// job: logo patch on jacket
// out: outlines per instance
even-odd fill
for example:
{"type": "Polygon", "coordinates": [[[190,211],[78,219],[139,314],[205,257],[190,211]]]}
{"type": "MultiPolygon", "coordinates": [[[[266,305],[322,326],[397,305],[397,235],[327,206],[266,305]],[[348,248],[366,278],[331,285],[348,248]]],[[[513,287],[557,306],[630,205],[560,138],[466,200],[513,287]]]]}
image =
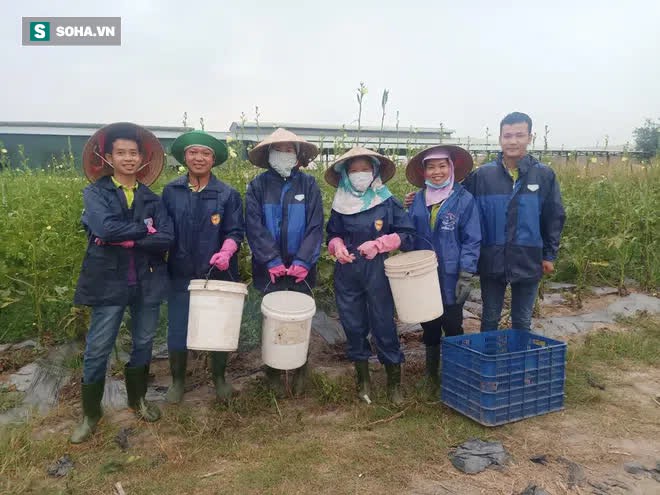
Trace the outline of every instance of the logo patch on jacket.
{"type": "Polygon", "coordinates": [[[374,222],[374,226],[377,231],[380,232],[383,226],[383,220],[381,219],[379,219],[374,222]]]}
{"type": "Polygon", "coordinates": [[[457,219],[456,215],[450,212],[449,212],[441,217],[441,229],[444,230],[451,231],[455,230],[456,223],[457,219]]]}
{"type": "Polygon", "coordinates": [[[298,201],[302,201],[305,197],[305,195],[303,194],[298,194],[293,197],[298,201]]]}
{"type": "Polygon", "coordinates": [[[528,184],[527,187],[530,191],[534,192],[538,190],[539,188],[539,184],[528,184]]]}
{"type": "Polygon", "coordinates": [[[220,224],[221,218],[220,214],[216,213],[211,216],[211,222],[213,225],[217,225],[220,224]]]}

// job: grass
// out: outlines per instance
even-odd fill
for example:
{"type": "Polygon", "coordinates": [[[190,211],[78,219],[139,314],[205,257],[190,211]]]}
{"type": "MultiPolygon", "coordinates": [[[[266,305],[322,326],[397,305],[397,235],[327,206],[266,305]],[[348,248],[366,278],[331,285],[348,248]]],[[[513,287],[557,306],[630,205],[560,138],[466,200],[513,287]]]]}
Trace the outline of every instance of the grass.
{"type": "MultiPolygon", "coordinates": [[[[243,494],[334,493],[405,493],[415,473],[441,473],[447,467],[447,449],[472,437],[503,441],[510,446],[525,441],[525,429],[555,429],[564,415],[552,414],[496,428],[484,427],[413,392],[413,384],[420,376],[406,373],[405,380],[409,398],[400,411],[383,401],[384,372],[376,371],[374,382],[379,393],[372,407],[357,403],[353,398],[353,374],[334,378],[315,372],[306,399],[276,401],[259,381],[253,383],[228,405],[208,407],[204,404],[166,408],[162,421],[152,425],[136,424],[128,452],[122,452],[113,439],[125,419],[114,425],[107,419],[90,442],[77,447],[67,444],[68,425],[74,411],[65,407],[53,416],[0,430],[0,492],[13,494],[40,493],[109,493],[117,481],[132,495],[160,493],[238,493],[243,494]],[[72,455],[75,469],[62,481],[46,477],[45,468],[65,453],[72,455]]],[[[616,332],[591,334],[580,343],[570,343],[567,370],[567,416],[584,417],[594,409],[601,415],[610,402],[628,416],[635,404],[618,403],[608,392],[610,385],[623,370],[660,368],[660,318],[643,315],[623,321],[624,329],[616,332]],[[608,386],[607,391],[596,390],[586,377],[608,386]]],[[[594,429],[599,421],[592,415],[594,429]]],[[[611,428],[628,428],[614,424],[611,428]]]]}
{"type": "MultiPolygon", "coordinates": [[[[0,342],[9,342],[37,336],[45,343],[66,340],[83,335],[88,326],[89,310],[70,306],[84,251],[85,240],[80,221],[82,206],[81,190],[87,183],[71,163],[62,170],[31,171],[25,169],[0,171],[0,187],[3,191],[0,203],[0,302],[0,342]]],[[[660,286],[660,219],[657,214],[657,206],[660,202],[660,166],[590,164],[588,168],[572,164],[556,166],[568,216],[554,279],[577,283],[581,289],[591,284],[604,284],[624,287],[630,278],[637,280],[643,288],[652,291],[660,286]]],[[[244,195],[247,183],[261,170],[238,158],[232,158],[215,173],[244,195]]],[[[322,250],[315,298],[320,307],[331,310],[334,305],[332,281],[333,262],[326,251],[322,250]]],[[[307,171],[315,176],[321,188],[327,218],[334,192],[322,179],[323,169],[307,171]]],[[[388,185],[399,198],[413,189],[400,172],[388,185]]],[[[241,279],[247,282],[251,280],[249,250],[244,242],[240,256],[241,279]]],[[[242,349],[248,349],[260,339],[257,330],[248,325],[242,331],[242,349]]],[[[153,186],[156,193],[179,172],[167,170],[153,186]]],[[[245,308],[258,309],[258,295],[252,294],[245,308]]],[[[161,318],[159,336],[164,334],[165,318],[161,318]]]]}
{"type": "Polygon", "coordinates": [[[625,318],[619,321],[627,331],[612,331],[594,332],[586,335],[580,345],[569,345],[567,360],[566,394],[568,405],[586,405],[596,403],[602,400],[603,394],[601,389],[606,380],[605,375],[613,368],[625,370],[633,366],[660,367],[660,317],[642,314],[640,316],[625,318]]]}

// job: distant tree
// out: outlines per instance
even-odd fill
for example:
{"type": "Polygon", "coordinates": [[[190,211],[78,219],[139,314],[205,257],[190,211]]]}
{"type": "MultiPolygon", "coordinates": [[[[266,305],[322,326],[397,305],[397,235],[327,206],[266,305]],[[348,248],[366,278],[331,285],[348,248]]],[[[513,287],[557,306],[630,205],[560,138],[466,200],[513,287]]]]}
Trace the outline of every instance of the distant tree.
{"type": "Polygon", "coordinates": [[[654,121],[650,119],[646,119],[644,125],[635,129],[633,133],[635,140],[635,147],[637,151],[643,152],[645,156],[650,157],[660,153],[660,121],[654,121]]]}

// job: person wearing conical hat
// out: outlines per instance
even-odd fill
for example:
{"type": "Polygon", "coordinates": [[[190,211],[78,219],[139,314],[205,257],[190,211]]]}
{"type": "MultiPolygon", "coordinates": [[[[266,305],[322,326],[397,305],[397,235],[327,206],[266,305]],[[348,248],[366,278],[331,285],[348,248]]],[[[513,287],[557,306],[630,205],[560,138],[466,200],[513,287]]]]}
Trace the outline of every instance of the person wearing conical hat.
{"type": "Polygon", "coordinates": [[[359,398],[370,404],[371,391],[368,365],[371,349],[367,338],[370,332],[376,347],[378,359],[386,368],[388,399],[398,406],[404,401],[400,388],[401,376],[401,365],[404,361],[394,320],[394,301],[384,269],[386,254],[397,249],[408,250],[412,249],[414,228],[402,205],[392,195],[385,183],[395,175],[396,167],[391,160],[380,154],[364,148],[356,147],[339,157],[326,172],[325,180],[336,189],[329,221],[326,227],[329,253],[336,258],[334,274],[335,297],[341,322],[347,337],[347,358],[355,364],[359,398]]]}
{"type": "MultiPolygon", "coordinates": [[[[226,144],[205,131],[196,130],[182,134],[171,145],[172,154],[178,162],[187,167],[187,174],[181,176],[166,185],[163,191],[163,201],[174,223],[175,239],[167,260],[172,285],[168,299],[168,351],[172,382],[166,396],[168,403],[177,404],[183,400],[187,362],[187,340],[189,305],[189,284],[192,279],[205,279],[239,281],[238,262],[239,247],[244,237],[243,205],[239,193],[214,175],[211,170],[228,159],[228,152],[226,144]]],[[[211,368],[217,400],[228,400],[235,391],[225,377],[228,357],[228,352],[210,352],[211,368]]]]}
{"type": "Polygon", "coordinates": [[[163,169],[164,153],[158,139],[148,130],[131,123],[115,123],[102,128],[89,139],[83,151],[83,168],[91,183],[83,191],[84,208],[82,221],[87,237],[87,247],[76,289],[74,303],[91,307],[91,318],[83,360],[82,393],[83,420],[70,437],[71,443],[81,443],[92,435],[102,415],[101,402],[103,397],[108,358],[114,346],[126,308],[130,309],[132,344],[130,359],[124,369],[128,404],[138,418],[150,422],[158,420],[161,415],[159,408],[145,399],[152,347],[160,312],[160,304],[167,294],[168,278],[165,255],[173,239],[172,223],[160,198],[149,189],[163,169]]]}
{"type": "Polygon", "coordinates": [[[440,346],[442,335],[451,336],[463,334],[463,306],[471,290],[471,281],[477,270],[481,238],[481,229],[478,209],[474,198],[460,183],[473,167],[472,157],[467,151],[457,146],[440,146],[426,149],[414,156],[407,165],[406,174],[408,181],[421,189],[415,195],[408,212],[416,230],[415,249],[427,250],[431,245],[436,252],[443,310],[443,314],[433,321],[421,323],[426,353],[426,382],[429,393],[436,398],[439,391],[440,346]]]}
{"type": "MultiPolygon", "coordinates": [[[[318,148],[288,130],[279,128],[250,151],[249,158],[253,164],[266,170],[249,183],[246,194],[246,234],[252,253],[252,270],[254,286],[263,293],[284,290],[298,291],[310,295],[316,281],[316,267],[323,239],[323,225],[324,219],[321,193],[315,178],[301,171],[318,153],[318,148]]],[[[265,370],[269,385],[277,396],[284,396],[284,391],[280,371],[266,366],[265,370]]],[[[293,393],[297,396],[304,392],[307,370],[307,364],[293,372],[293,393]]]]}

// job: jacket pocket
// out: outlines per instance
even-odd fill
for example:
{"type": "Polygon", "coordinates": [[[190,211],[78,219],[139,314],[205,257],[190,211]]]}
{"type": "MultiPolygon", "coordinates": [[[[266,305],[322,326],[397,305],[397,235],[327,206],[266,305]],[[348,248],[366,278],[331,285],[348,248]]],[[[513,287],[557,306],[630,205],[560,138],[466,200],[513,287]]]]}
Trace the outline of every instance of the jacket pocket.
{"type": "Polygon", "coordinates": [[[537,193],[524,193],[519,196],[517,212],[515,243],[522,246],[542,247],[543,246],[540,230],[540,212],[539,197],[537,193]]]}

